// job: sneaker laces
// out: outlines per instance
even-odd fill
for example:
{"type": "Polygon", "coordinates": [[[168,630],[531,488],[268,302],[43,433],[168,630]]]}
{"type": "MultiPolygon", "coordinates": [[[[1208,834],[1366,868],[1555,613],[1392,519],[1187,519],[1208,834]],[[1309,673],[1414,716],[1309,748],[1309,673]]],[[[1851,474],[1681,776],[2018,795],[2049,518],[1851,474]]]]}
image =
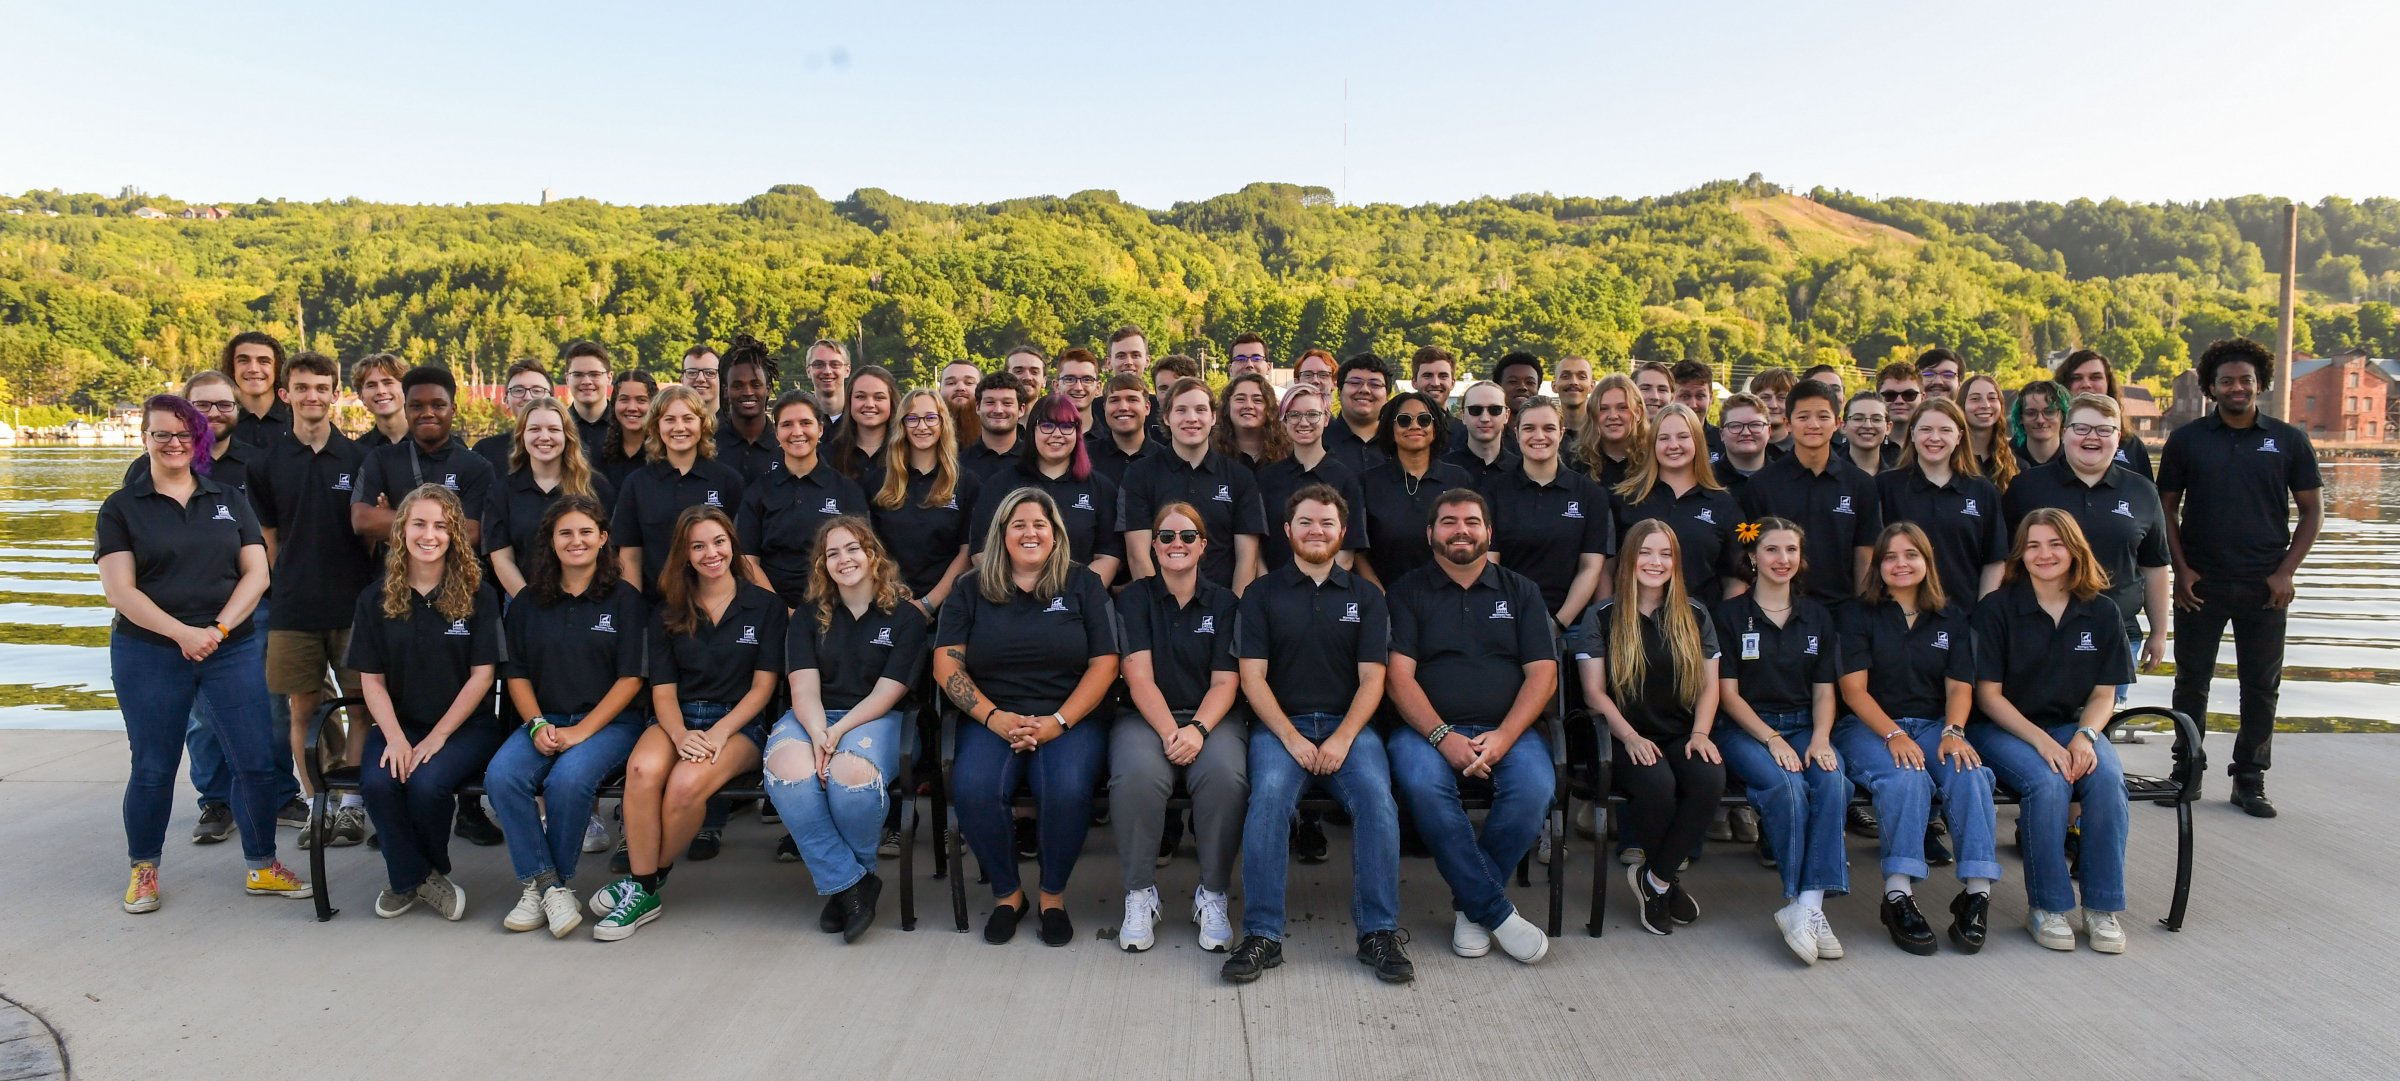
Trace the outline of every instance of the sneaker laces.
{"type": "Polygon", "coordinates": [[[1212,896],[1203,891],[1196,898],[1196,904],[1203,932],[1230,931],[1227,897],[1221,894],[1212,896]]]}
{"type": "Polygon", "coordinates": [[[1821,937],[1831,937],[1833,933],[1822,909],[1809,909],[1809,927],[1812,933],[1821,937]]]}
{"type": "Polygon", "coordinates": [[[144,893],[155,893],[157,889],[158,868],[156,864],[145,862],[134,867],[135,892],[139,894],[144,893]]]}
{"type": "Polygon", "coordinates": [[[2114,912],[2086,911],[2085,922],[2088,933],[2114,935],[2122,933],[2117,916],[2114,912]]]}

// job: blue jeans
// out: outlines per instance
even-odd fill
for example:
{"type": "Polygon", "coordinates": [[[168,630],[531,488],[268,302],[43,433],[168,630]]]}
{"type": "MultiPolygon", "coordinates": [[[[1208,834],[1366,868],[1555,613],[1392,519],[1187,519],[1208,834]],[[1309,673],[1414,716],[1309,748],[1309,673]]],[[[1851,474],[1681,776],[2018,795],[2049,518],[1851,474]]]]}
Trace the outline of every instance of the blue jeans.
{"type": "Polygon", "coordinates": [[[1063,894],[1086,841],[1093,815],[1093,804],[1107,761],[1107,718],[1099,711],[1032,752],[1017,753],[997,733],[966,719],[957,732],[952,775],[954,808],[963,838],[988,877],[996,898],[1007,898],[1021,888],[1013,834],[1012,801],[1021,783],[1029,783],[1035,801],[1038,832],[1039,889],[1044,893],[1063,894]]]}
{"type": "MultiPolygon", "coordinates": [[[[1453,894],[1450,906],[1486,928],[1496,928],[1517,912],[1506,891],[1510,874],[1533,847],[1555,793],[1556,777],[1545,740],[1537,730],[1528,728],[1491,771],[1492,803],[1479,836],[1460,800],[1460,776],[1436,747],[1406,730],[1387,748],[1396,791],[1406,801],[1417,828],[1453,894]]],[[[1491,726],[1459,726],[1457,733],[1471,738],[1493,730],[1491,726]]]]}
{"type": "MultiPolygon", "coordinates": [[[[2081,802],[2080,874],[2084,907],[2111,912],[2125,911],[2125,853],[2130,817],[2124,777],[2116,751],[2104,738],[2094,745],[2098,763],[2092,772],[2072,784],[2051,769],[2034,747],[1990,722],[1971,725],[1967,735],[1999,782],[2020,796],[2019,816],[2029,905],[2050,912],[2068,912],[2076,906],[2075,872],[2070,871],[2065,850],[2070,802],[2081,802]]],[[[2063,745],[2079,738],[2076,724],[2071,723],[2046,730],[2063,745]]]]}
{"type": "MultiPolygon", "coordinates": [[[[610,777],[622,771],[644,727],[638,715],[622,714],[611,723],[576,746],[555,755],[544,755],[534,747],[529,729],[521,727],[509,735],[490,762],[485,785],[495,816],[504,833],[514,873],[521,882],[530,882],[545,871],[555,872],[562,885],[573,879],[598,788],[610,777]]],[[[549,714],[544,716],[554,725],[570,726],[581,721],[581,715],[549,714]]]]}
{"type": "Polygon", "coordinates": [[[249,867],[265,867],[275,859],[275,745],[288,745],[288,733],[273,730],[264,678],[263,636],[257,633],[224,644],[201,663],[186,660],[177,646],[152,643],[120,632],[110,635],[111,677],[128,735],[131,763],[122,809],[130,862],[158,862],[173,802],[175,774],[184,750],[184,733],[196,701],[206,701],[212,738],[224,747],[233,771],[228,800],[249,867]]]}
{"type": "MultiPolygon", "coordinates": [[[[1353,888],[1351,913],[1356,935],[1396,929],[1399,855],[1397,812],[1384,742],[1371,726],[1360,730],[1341,766],[1330,776],[1319,777],[1303,770],[1270,730],[1253,731],[1249,744],[1250,799],[1246,813],[1242,849],[1243,883],[1243,934],[1283,939],[1291,820],[1307,787],[1322,783],[1353,817],[1353,888]]],[[[1341,726],[1341,716],[1328,713],[1303,713],[1288,718],[1302,737],[1319,744],[1341,726]]]]}
{"type": "MultiPolygon", "coordinates": [[[[431,872],[451,873],[448,849],[457,804],[456,789],[482,774],[508,732],[493,722],[464,723],[445,740],[441,750],[402,781],[394,778],[381,762],[388,744],[379,726],[368,725],[360,773],[361,795],[369,818],[379,836],[391,891],[405,894],[423,883],[431,872]]],[[[411,735],[412,743],[425,737],[429,730],[411,735]]]]}
{"type": "Polygon", "coordinates": [[[1854,715],[1845,715],[1835,726],[1831,739],[1853,783],[1868,790],[1881,826],[1882,872],[1923,880],[1929,872],[1922,847],[1934,795],[1938,790],[1956,849],[1955,872],[1960,879],[2001,879],[1995,844],[1994,777],[1989,766],[1962,770],[1939,760],[1937,754],[1943,722],[1933,718],[1893,718],[1924,753],[1925,770],[1908,770],[1897,766],[1883,740],[1854,715]]]}
{"type": "MultiPolygon", "coordinates": [[[[198,794],[198,806],[230,805],[231,776],[222,744],[209,734],[206,700],[195,700],[184,737],[188,753],[188,773],[198,794]]],[[[269,693],[269,709],[277,731],[287,734],[275,742],[278,784],[271,803],[278,809],[299,798],[300,791],[288,734],[291,722],[288,697],[269,693]]],[[[253,634],[263,640],[268,631],[268,601],[262,598],[252,620],[253,634]]],[[[260,662],[263,673],[264,651],[262,643],[260,662]]]]}
{"type": "MultiPolygon", "coordinates": [[[[2141,652],[2146,636],[2138,625],[2129,624],[2127,630],[2129,655],[2134,669],[2138,674],[2141,652]]],[[[2115,705],[2121,708],[2125,705],[2135,684],[2131,682],[2115,686],[2115,705]]]]}
{"type": "MultiPolygon", "coordinates": [[[[902,713],[895,711],[864,722],[844,733],[837,744],[837,754],[854,755],[873,769],[875,776],[865,784],[845,784],[808,774],[787,778],[768,770],[765,788],[808,869],[820,896],[848,889],[874,870],[887,804],[887,784],[896,771],[901,753],[902,713]]],[[[769,754],[789,744],[805,755],[810,741],[806,728],[788,710],[775,724],[768,744],[769,754]]],[[[840,723],[847,711],[826,710],[827,725],[840,723]]]]}
{"type": "MultiPolygon", "coordinates": [[[[1806,890],[1821,890],[1834,896],[1849,892],[1843,821],[1855,787],[1838,765],[1831,770],[1804,762],[1802,771],[1792,773],[1776,763],[1769,747],[1732,723],[1719,724],[1716,741],[1729,772],[1740,782],[1762,821],[1762,835],[1776,856],[1787,900],[1806,890]]],[[[1795,753],[1805,755],[1814,725],[1811,712],[1759,713],[1759,719],[1785,739],[1795,753]]]]}

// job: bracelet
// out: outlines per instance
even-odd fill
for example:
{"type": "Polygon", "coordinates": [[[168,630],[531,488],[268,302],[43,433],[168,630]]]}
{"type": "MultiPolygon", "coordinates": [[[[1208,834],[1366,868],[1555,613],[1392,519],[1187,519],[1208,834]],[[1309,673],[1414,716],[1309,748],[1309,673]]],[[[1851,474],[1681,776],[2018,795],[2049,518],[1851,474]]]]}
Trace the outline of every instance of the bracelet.
{"type": "Polygon", "coordinates": [[[210,624],[218,634],[220,641],[226,640],[230,638],[230,631],[221,621],[210,624]]]}
{"type": "Polygon", "coordinates": [[[1064,718],[1062,712],[1055,712],[1050,715],[1053,720],[1057,722],[1062,731],[1068,730],[1072,727],[1064,718]]]}
{"type": "Polygon", "coordinates": [[[529,735],[536,733],[543,727],[551,726],[552,722],[548,721],[546,717],[536,717],[525,726],[529,735]]]}
{"type": "Polygon", "coordinates": [[[1438,746],[1443,742],[1445,738],[1455,732],[1454,726],[1448,723],[1442,723],[1425,735],[1430,744],[1438,746]]]}
{"type": "Polygon", "coordinates": [[[2097,729],[2086,726],[2078,728],[2078,733],[2090,740],[2095,746],[2103,741],[2103,734],[2097,729]]]}
{"type": "Polygon", "coordinates": [[[1896,727],[1893,731],[1882,736],[1881,739],[1887,742],[1895,738],[1905,735],[1905,730],[1896,727]]]}
{"type": "Polygon", "coordinates": [[[1943,737],[1965,739],[1965,729],[1958,725],[1945,725],[1942,731],[1943,737]]]}

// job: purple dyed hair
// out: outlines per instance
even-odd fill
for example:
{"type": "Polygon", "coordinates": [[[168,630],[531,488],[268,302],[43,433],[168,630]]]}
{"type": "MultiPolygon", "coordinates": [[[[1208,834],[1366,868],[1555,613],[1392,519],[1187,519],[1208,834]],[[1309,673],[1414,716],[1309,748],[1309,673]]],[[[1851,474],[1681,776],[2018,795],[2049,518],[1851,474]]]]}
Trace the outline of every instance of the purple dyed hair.
{"type": "Polygon", "coordinates": [[[144,401],[143,414],[145,421],[152,413],[164,413],[182,420],[193,435],[194,456],[191,467],[196,474],[208,476],[212,463],[213,432],[207,418],[186,398],[169,394],[158,394],[144,401]]]}
{"type": "MultiPolygon", "coordinates": [[[[1029,413],[1027,422],[1037,425],[1045,421],[1054,424],[1063,424],[1080,429],[1080,410],[1073,401],[1062,394],[1047,394],[1035,403],[1029,413]]],[[[1073,441],[1068,474],[1071,479],[1081,481],[1088,479],[1091,473],[1090,459],[1083,440],[1079,438],[1073,441]]],[[[1028,468],[1038,461],[1038,452],[1031,445],[1026,449],[1028,468]]]]}

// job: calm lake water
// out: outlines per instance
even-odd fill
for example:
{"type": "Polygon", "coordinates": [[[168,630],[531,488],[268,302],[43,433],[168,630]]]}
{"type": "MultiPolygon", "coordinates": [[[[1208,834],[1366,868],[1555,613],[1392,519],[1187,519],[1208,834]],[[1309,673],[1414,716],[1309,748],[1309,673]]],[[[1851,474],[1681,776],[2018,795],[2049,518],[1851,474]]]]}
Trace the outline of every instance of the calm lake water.
{"type": "MultiPolygon", "coordinates": [[[[118,728],[106,650],[110,613],[90,555],[96,514],[103,498],[113,490],[133,452],[114,448],[0,448],[0,728],[118,728]]],[[[2323,536],[2302,573],[2292,623],[2281,711],[2289,728],[2381,728],[2400,721],[2400,558],[2400,463],[2361,462],[2326,465],[2328,519],[2323,536]]],[[[2211,703],[2212,720],[2230,722],[2236,691],[2230,678],[2218,681],[2211,703]]],[[[2135,702],[2164,704],[2170,695],[2168,676],[2142,676],[2135,702]]],[[[2228,639],[2220,671],[2230,677],[2232,650],[2228,639]]]]}

